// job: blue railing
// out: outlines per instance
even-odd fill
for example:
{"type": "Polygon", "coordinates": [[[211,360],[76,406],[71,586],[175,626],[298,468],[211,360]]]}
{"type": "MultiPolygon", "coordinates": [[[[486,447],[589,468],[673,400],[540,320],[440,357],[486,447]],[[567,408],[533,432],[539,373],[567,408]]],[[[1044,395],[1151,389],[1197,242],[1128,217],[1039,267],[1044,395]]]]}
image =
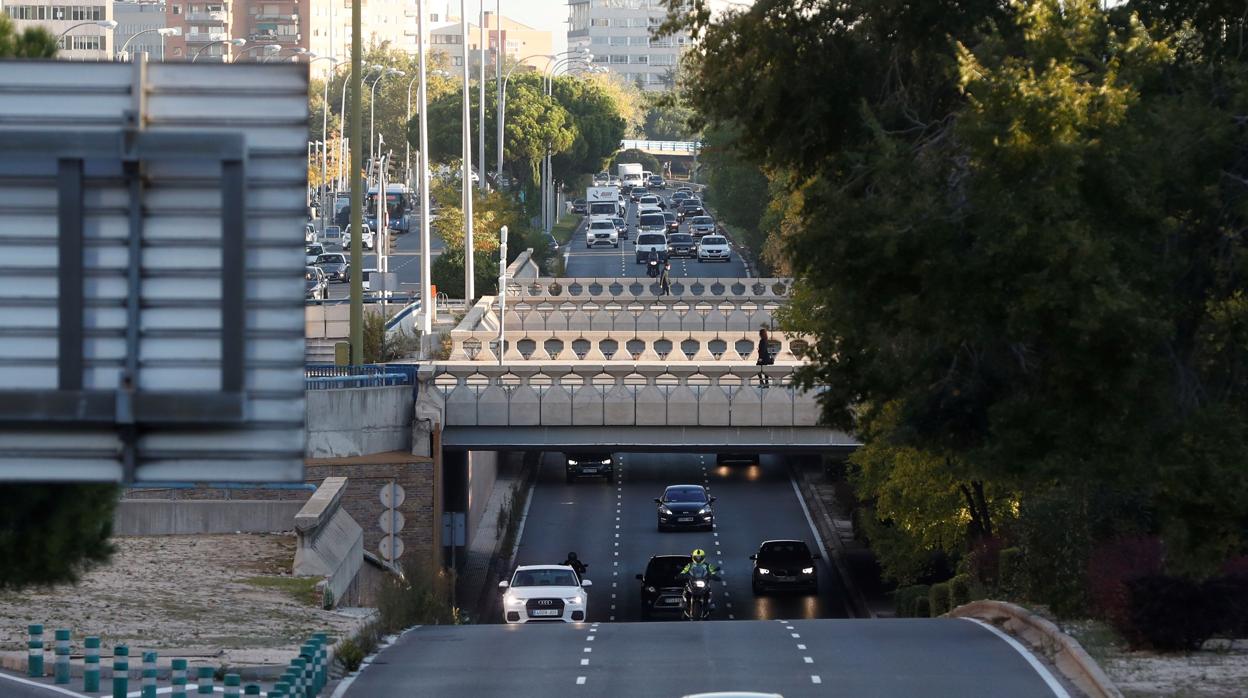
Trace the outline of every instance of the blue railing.
{"type": "Polygon", "coordinates": [[[378,387],[412,385],[414,398],[418,389],[417,374],[418,366],[406,364],[373,364],[346,366],[327,364],[310,364],[305,366],[305,389],[310,390],[339,389],[361,387],[378,387]]]}

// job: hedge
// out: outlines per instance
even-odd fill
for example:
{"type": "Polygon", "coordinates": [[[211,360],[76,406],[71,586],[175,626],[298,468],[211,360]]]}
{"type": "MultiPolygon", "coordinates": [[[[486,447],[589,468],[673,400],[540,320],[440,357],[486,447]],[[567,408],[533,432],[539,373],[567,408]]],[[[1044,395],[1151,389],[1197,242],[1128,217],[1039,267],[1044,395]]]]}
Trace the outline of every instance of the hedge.
{"type": "Polygon", "coordinates": [[[921,616],[917,614],[917,600],[922,599],[926,602],[930,587],[926,585],[915,585],[898,588],[894,593],[894,602],[896,617],[928,617],[925,611],[921,616]]]}
{"type": "Polygon", "coordinates": [[[929,605],[931,617],[938,617],[947,613],[950,609],[950,585],[946,582],[941,582],[931,586],[929,592],[929,605]]]}

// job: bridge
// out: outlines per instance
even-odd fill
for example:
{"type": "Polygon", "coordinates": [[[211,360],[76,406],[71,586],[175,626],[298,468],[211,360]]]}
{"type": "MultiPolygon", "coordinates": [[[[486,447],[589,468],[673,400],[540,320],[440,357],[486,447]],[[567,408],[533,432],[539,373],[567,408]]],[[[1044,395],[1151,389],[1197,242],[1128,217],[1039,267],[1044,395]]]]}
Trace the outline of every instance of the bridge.
{"type": "Polygon", "coordinates": [[[669,141],[647,140],[634,140],[626,139],[620,142],[620,150],[637,149],[658,156],[664,155],[680,157],[696,157],[702,146],[701,141],[669,141]]]}

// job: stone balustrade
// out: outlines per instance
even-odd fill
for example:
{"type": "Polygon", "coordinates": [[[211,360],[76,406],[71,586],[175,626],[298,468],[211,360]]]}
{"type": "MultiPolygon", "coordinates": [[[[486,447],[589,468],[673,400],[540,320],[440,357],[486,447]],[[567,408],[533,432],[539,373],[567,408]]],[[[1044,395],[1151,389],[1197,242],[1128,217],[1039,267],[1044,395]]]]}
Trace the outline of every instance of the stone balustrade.
{"type": "Polygon", "coordinates": [[[641,297],[628,300],[545,297],[508,299],[506,306],[506,327],[511,330],[550,331],[572,330],[630,332],[661,330],[700,331],[745,331],[774,326],[777,311],[784,306],[786,300],[773,298],[723,299],[691,299],[670,297],[641,297]]]}
{"type": "MultiPolygon", "coordinates": [[[[524,298],[575,298],[626,301],[658,296],[660,291],[658,281],[643,275],[635,278],[608,277],[562,278],[541,277],[529,280],[510,280],[506,287],[509,300],[524,298]]],[[[787,301],[793,287],[793,278],[768,278],[746,279],[741,278],[679,277],[672,279],[671,291],[673,297],[689,299],[726,300],[758,300],[787,301]]]]}
{"type": "Polygon", "coordinates": [[[775,365],[761,368],[771,384],[760,386],[760,368],[751,364],[670,364],[661,362],[619,363],[554,363],[500,366],[471,362],[442,362],[421,367],[422,401],[436,400],[448,427],[561,427],[584,426],[684,427],[817,427],[820,412],[816,392],[804,392],[791,384],[795,366],[775,365]]]}
{"type": "MultiPolygon", "coordinates": [[[[661,361],[676,363],[707,364],[741,362],[754,363],[757,359],[758,332],[743,331],[733,332],[643,331],[639,332],[577,331],[550,332],[518,330],[505,332],[504,363],[541,362],[616,362],[661,361]]],[[[448,360],[498,364],[496,330],[456,330],[451,333],[451,352],[448,360]]],[[[802,361],[810,340],[804,336],[773,332],[770,336],[771,352],[777,364],[798,364],[802,361]]]]}

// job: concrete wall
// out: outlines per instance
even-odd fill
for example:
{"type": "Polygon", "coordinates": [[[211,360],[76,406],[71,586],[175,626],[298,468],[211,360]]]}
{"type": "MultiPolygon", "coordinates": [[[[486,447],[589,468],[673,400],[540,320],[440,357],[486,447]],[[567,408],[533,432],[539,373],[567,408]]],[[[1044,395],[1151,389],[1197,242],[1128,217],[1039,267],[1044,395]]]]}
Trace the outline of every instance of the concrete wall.
{"type": "Polygon", "coordinates": [[[298,540],[293,572],[297,576],[323,578],[332,594],[335,606],[346,599],[363,562],[363,536],[361,527],[341,506],[347,483],[346,478],[332,477],[326,479],[295,517],[298,540]]]}
{"type": "Polygon", "coordinates": [[[491,527],[495,525],[495,521],[483,521],[483,516],[494,488],[498,472],[500,456],[506,455],[496,451],[469,451],[468,456],[468,499],[466,541],[472,541],[481,526],[491,527]]]}
{"type": "Polygon", "coordinates": [[[116,509],[114,523],[114,534],[124,536],[178,535],[232,533],[262,533],[294,530],[294,516],[302,507],[309,493],[304,492],[300,499],[281,501],[247,500],[122,500],[116,509]]]}
{"type": "Polygon", "coordinates": [[[341,458],[396,451],[410,452],[413,409],[413,391],[411,386],[383,387],[307,391],[306,409],[307,429],[307,458],[341,458]]]}

